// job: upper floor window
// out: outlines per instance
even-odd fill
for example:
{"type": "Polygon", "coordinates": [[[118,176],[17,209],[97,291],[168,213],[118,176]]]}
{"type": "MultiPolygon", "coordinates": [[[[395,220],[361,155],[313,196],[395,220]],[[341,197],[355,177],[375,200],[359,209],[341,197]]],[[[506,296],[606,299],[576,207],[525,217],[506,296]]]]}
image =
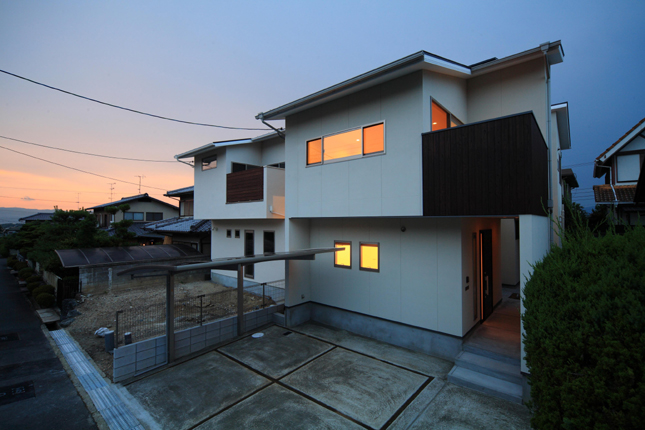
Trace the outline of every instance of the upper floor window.
{"type": "Polygon", "coordinates": [[[628,155],[619,155],[616,157],[617,177],[617,182],[623,182],[638,181],[640,173],[641,163],[641,154],[630,154],[628,155]]]}
{"type": "Polygon", "coordinates": [[[351,242],[347,241],[335,241],[334,244],[335,248],[342,248],[342,251],[336,251],[334,257],[334,265],[337,267],[351,268],[351,242]]]}
{"type": "Polygon", "coordinates": [[[194,212],[194,200],[192,199],[188,199],[190,200],[186,200],[180,201],[180,216],[193,216],[194,212]]]}
{"type": "Polygon", "coordinates": [[[158,221],[163,220],[163,213],[159,212],[146,212],[146,221],[158,221]]]}
{"type": "Polygon", "coordinates": [[[144,213],[142,212],[125,212],[124,215],[124,220],[143,221],[144,219],[144,213]]]}
{"type": "Polygon", "coordinates": [[[217,155],[212,155],[214,156],[204,157],[202,160],[202,171],[209,170],[217,167],[217,155]]]}
{"type": "Polygon", "coordinates": [[[449,112],[438,104],[433,100],[431,102],[431,113],[432,131],[441,130],[446,128],[455,127],[463,124],[462,122],[449,112]]]}
{"type": "Polygon", "coordinates": [[[384,152],[384,123],[378,123],[361,127],[340,133],[324,136],[321,138],[307,141],[307,165],[323,164],[335,160],[342,160],[362,157],[368,155],[376,154],[384,152]]]}

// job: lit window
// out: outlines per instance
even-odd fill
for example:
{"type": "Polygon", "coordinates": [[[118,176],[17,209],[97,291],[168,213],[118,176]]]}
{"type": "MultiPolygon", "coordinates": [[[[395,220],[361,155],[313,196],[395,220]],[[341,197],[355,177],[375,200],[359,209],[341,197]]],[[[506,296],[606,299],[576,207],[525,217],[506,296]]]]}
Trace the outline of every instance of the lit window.
{"type": "Polygon", "coordinates": [[[203,158],[202,161],[202,171],[212,169],[217,167],[217,155],[213,155],[213,156],[203,158]]]}
{"type": "Polygon", "coordinates": [[[379,272],[379,243],[360,243],[360,270],[372,271],[379,272]]]}
{"type": "Polygon", "coordinates": [[[431,106],[432,131],[444,129],[449,127],[449,121],[448,123],[449,116],[448,112],[442,108],[436,103],[433,101],[431,102],[432,108],[431,106]]]}
{"type": "Polygon", "coordinates": [[[351,242],[345,242],[335,241],[335,248],[345,248],[341,251],[335,251],[334,264],[337,267],[351,268],[351,242]]]}
{"type": "Polygon", "coordinates": [[[357,158],[368,155],[380,153],[384,153],[384,123],[360,127],[355,129],[340,133],[329,135],[322,138],[307,141],[307,165],[323,164],[330,161],[357,158]]]}

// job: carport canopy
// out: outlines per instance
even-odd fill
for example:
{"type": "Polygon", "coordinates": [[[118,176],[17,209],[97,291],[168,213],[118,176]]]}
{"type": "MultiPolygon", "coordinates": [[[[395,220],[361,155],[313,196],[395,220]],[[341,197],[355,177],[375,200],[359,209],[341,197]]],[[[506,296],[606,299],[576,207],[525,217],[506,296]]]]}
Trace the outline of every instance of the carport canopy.
{"type": "Polygon", "coordinates": [[[174,245],[160,245],[92,248],[76,249],[55,250],[64,268],[82,267],[92,265],[149,261],[175,259],[192,259],[201,257],[207,258],[205,255],[187,245],[176,244],[174,245]]]}

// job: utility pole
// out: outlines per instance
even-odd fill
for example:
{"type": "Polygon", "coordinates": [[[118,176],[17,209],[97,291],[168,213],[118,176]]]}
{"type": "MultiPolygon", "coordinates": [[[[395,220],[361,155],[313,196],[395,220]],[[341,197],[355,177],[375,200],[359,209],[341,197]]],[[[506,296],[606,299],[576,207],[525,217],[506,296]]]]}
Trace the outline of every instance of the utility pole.
{"type": "Polygon", "coordinates": [[[114,201],[113,200],[113,195],[114,185],[117,183],[108,183],[109,186],[110,184],[110,202],[114,201]]]}
{"type": "Polygon", "coordinates": [[[142,178],[145,178],[145,176],[139,175],[134,175],[134,176],[139,178],[139,187],[138,194],[141,194],[141,182],[142,178]]]}

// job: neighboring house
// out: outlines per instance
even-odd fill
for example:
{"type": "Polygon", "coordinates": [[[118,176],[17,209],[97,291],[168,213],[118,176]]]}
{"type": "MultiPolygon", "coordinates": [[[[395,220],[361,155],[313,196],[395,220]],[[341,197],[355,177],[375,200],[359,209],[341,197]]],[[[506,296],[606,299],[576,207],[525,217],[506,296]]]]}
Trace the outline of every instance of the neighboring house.
{"type": "MultiPolygon", "coordinates": [[[[217,258],[268,253],[284,250],[285,170],[284,140],[274,132],[256,138],[222,142],[215,142],[175,156],[178,159],[195,158],[194,217],[201,220],[212,220],[211,233],[211,258],[217,258]]],[[[252,282],[269,282],[284,279],[284,262],[271,262],[245,268],[245,278],[252,282]]],[[[236,281],[228,271],[213,270],[213,279],[225,285],[236,286],[236,281]]]]}
{"type": "Polygon", "coordinates": [[[197,250],[207,256],[211,255],[211,220],[206,220],[194,219],[193,214],[194,187],[190,186],[176,190],[169,191],[164,195],[168,197],[180,198],[180,216],[164,220],[146,224],[145,229],[154,233],[165,236],[164,244],[180,244],[187,245],[197,250]]]}
{"type": "Polygon", "coordinates": [[[576,176],[572,169],[568,168],[562,170],[562,181],[563,190],[562,194],[564,200],[572,201],[572,190],[579,187],[576,176]]]}
{"type": "MultiPolygon", "coordinates": [[[[551,219],[563,216],[559,150],[570,147],[567,104],[550,105],[550,66],[564,61],[560,42],[551,43],[501,59],[495,58],[468,66],[422,51],[258,115],[258,120],[286,120],[285,139],[275,133],[253,139],[214,143],[177,155],[176,159],[195,158],[195,218],[212,219],[212,258],[318,248],[338,247],[343,251],[319,255],[314,261],[291,261],[286,270],[283,263],[261,263],[251,273],[255,280],[263,282],[278,276],[286,278],[285,318],[288,326],[311,319],[454,360],[471,329],[490,317],[502,299],[502,259],[517,253],[515,268],[522,287],[534,263],[541,259],[556,240],[551,219]],[[516,249],[503,250],[501,226],[508,219],[518,240],[516,249]]],[[[232,272],[215,272],[223,280],[232,272]]]]}
{"type": "Polygon", "coordinates": [[[39,213],[26,217],[20,218],[19,221],[22,222],[28,223],[33,222],[50,221],[54,213],[39,213]]]}
{"type": "Polygon", "coordinates": [[[96,217],[100,228],[108,228],[112,222],[118,222],[124,219],[133,221],[139,223],[157,221],[178,216],[179,212],[176,206],[154,198],[152,198],[147,193],[129,197],[124,197],[120,200],[88,208],[86,210],[92,210],[96,217]],[[123,204],[128,204],[131,208],[125,213],[118,211],[115,215],[111,215],[104,210],[111,206],[117,207],[123,204]]]}
{"type": "Polygon", "coordinates": [[[593,186],[596,204],[610,205],[615,218],[629,225],[635,225],[639,219],[645,217],[645,205],[642,199],[636,198],[636,191],[645,158],[645,117],[596,158],[593,173],[594,178],[605,177],[605,184],[593,186]]]}

